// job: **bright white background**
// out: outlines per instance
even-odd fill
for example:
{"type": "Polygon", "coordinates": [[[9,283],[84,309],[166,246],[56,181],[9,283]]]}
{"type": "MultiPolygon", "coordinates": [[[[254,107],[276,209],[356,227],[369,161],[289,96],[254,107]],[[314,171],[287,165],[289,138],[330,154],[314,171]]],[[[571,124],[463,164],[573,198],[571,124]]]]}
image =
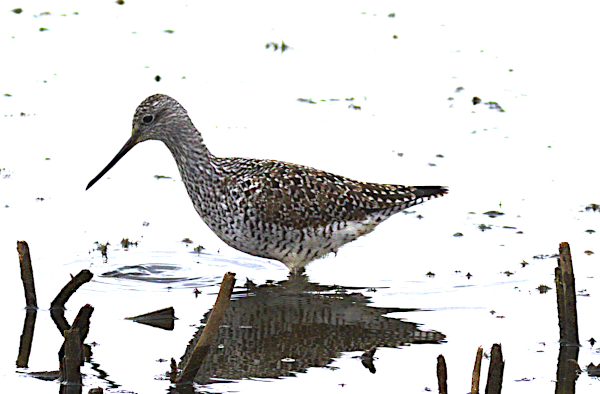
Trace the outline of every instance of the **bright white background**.
{"type": "MultiPolygon", "coordinates": [[[[501,341],[506,361],[504,391],[514,393],[547,392],[554,389],[558,343],[555,293],[538,294],[540,283],[553,287],[554,259],[534,260],[533,255],[556,253],[561,240],[571,243],[578,291],[589,296],[578,297],[582,366],[600,362],[600,354],[586,340],[599,337],[595,303],[599,258],[599,212],[583,212],[587,205],[600,202],[598,171],[599,8],[595,2],[310,2],[127,2],[121,6],[111,2],[17,2],[3,5],[0,17],[0,256],[4,269],[0,294],[4,308],[0,384],[6,389],[47,392],[59,386],[18,375],[14,370],[24,310],[15,241],[27,240],[32,251],[40,307],[29,371],[55,370],[61,339],[45,310],[71,274],[88,267],[97,276],[69,301],[68,320],[87,302],[96,308],[88,341],[98,342],[93,358],[123,390],[144,393],[165,393],[169,382],[154,379],[168,369],[158,358],[179,357],[202,315],[212,306],[219,280],[227,269],[237,273],[238,282],[286,279],[283,265],[250,257],[227,247],[208,230],[193,210],[168,150],[155,141],[137,147],[89,191],[83,189],[130,137],[132,112],[146,96],[160,91],[182,102],[214,154],[278,159],[308,165],[361,180],[414,185],[439,184],[450,186],[450,194],[386,221],[374,233],[343,248],[337,256],[311,263],[307,273],[314,283],[386,288],[372,294],[374,306],[429,309],[395,316],[447,334],[447,344],[378,350],[377,374],[370,375],[349,352],[331,364],[338,370],[312,369],[296,377],[269,382],[247,381],[218,386],[215,390],[270,393],[301,389],[353,393],[397,387],[400,392],[436,391],[435,362],[441,352],[448,362],[450,392],[467,392],[476,349],[501,341]],[[125,266],[151,262],[178,266],[178,274],[192,279],[168,291],[165,285],[111,281],[98,275],[125,266]],[[171,305],[180,319],[174,332],[159,332],[121,319],[171,305]],[[180,241],[187,236],[207,249],[200,263],[180,241]],[[108,263],[103,263],[93,242],[111,242],[108,263]],[[471,103],[472,96],[501,104],[504,113],[471,103]],[[127,236],[141,245],[127,252],[120,250],[119,241],[127,236]],[[283,41],[292,48],[284,53],[265,48],[266,43],[283,41]],[[192,287],[209,286],[200,298],[191,297],[192,287]],[[483,212],[500,210],[506,215],[492,220],[483,212]],[[492,225],[491,230],[480,232],[479,224],[492,225]],[[297,98],[311,98],[316,104],[301,103],[297,98]],[[347,108],[351,97],[360,110],[347,108]],[[167,175],[174,179],[156,180],[153,175],[167,175]],[[17,6],[25,10],[19,15],[9,11],[17,6]]],[[[583,374],[577,382],[577,393],[598,392],[598,381],[583,374]]],[[[87,370],[86,387],[107,386],[96,371],[87,370]]]]}

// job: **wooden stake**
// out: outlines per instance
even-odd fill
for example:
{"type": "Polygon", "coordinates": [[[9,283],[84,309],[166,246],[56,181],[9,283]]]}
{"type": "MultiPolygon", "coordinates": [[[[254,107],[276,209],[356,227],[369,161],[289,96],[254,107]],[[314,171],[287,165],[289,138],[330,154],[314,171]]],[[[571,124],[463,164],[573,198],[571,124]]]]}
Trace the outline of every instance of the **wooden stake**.
{"type": "Polygon", "coordinates": [[[491,358],[489,370],[487,383],[486,385],[485,394],[500,394],[502,387],[504,365],[504,361],[502,357],[501,344],[493,344],[491,352],[491,358]]]}
{"type": "MultiPolygon", "coordinates": [[[[76,328],[65,331],[64,335],[65,339],[65,355],[61,362],[61,378],[63,385],[69,388],[78,388],[80,393],[81,391],[82,381],[80,372],[80,368],[82,357],[82,346],[80,340],[80,334],[78,329],[76,328]]],[[[72,392],[73,390],[68,390],[72,392]]]]}
{"type": "Polygon", "coordinates": [[[28,362],[31,350],[32,343],[36,319],[37,313],[37,309],[27,309],[24,324],[23,331],[20,339],[19,354],[16,363],[17,367],[22,368],[28,368],[28,362]]]}
{"type": "Polygon", "coordinates": [[[482,359],[483,350],[481,346],[480,346],[477,351],[475,363],[472,377],[471,394],[479,394],[479,389],[480,375],[482,359]]]}
{"type": "Polygon", "coordinates": [[[18,252],[21,270],[21,277],[23,282],[27,308],[37,309],[37,301],[36,297],[32,267],[28,244],[24,241],[17,241],[17,250],[18,252]]]}
{"type": "Polygon", "coordinates": [[[559,245],[559,252],[558,265],[555,269],[555,278],[557,293],[557,298],[560,332],[560,343],[566,345],[579,346],[578,326],[576,304],[575,281],[569,244],[564,242],[559,245]]]}
{"type": "Polygon", "coordinates": [[[445,360],[444,356],[440,354],[437,359],[437,368],[438,386],[439,394],[448,394],[447,385],[447,372],[445,360]]]}
{"type": "Polygon", "coordinates": [[[235,282],[235,274],[228,272],[224,276],[217,299],[213,308],[210,313],[207,323],[185,366],[183,366],[182,372],[176,382],[179,384],[186,383],[192,383],[203,361],[206,356],[217,333],[221,322],[225,314],[233,289],[235,282]]]}

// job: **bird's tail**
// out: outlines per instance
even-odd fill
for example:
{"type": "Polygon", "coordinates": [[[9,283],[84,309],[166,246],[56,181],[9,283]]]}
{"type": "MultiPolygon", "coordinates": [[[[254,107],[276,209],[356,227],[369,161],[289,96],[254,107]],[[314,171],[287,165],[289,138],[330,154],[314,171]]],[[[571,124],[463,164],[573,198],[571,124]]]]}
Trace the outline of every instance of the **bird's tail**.
{"type": "Polygon", "coordinates": [[[418,197],[416,198],[428,199],[440,197],[448,193],[448,188],[441,186],[413,186],[417,189],[413,193],[418,197]]]}

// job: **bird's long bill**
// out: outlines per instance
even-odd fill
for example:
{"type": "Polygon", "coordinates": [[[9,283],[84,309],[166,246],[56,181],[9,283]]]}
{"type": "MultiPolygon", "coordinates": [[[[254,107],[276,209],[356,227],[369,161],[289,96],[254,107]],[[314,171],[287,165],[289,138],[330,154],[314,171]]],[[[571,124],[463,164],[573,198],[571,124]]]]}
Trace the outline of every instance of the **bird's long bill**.
{"type": "Polygon", "coordinates": [[[90,181],[86,188],[87,191],[90,188],[101,178],[129,151],[138,143],[137,139],[132,136],[125,144],[108,165],[94,178],[90,181]]]}

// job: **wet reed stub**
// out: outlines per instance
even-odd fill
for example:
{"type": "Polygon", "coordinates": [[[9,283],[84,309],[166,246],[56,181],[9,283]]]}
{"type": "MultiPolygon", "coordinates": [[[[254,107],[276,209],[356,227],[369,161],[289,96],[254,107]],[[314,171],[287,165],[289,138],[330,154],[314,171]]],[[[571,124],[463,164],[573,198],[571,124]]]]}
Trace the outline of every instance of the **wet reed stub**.
{"type": "Polygon", "coordinates": [[[92,279],[93,275],[89,270],[83,270],[70,280],[61,290],[54,300],[52,301],[50,310],[52,319],[61,333],[61,334],[72,327],[67,321],[64,315],[65,305],[69,299],[83,284],[88,282],[92,279]]]}
{"type": "Polygon", "coordinates": [[[228,306],[235,282],[235,273],[227,272],[224,276],[216,302],[210,314],[206,325],[203,330],[201,335],[185,365],[183,365],[181,374],[175,382],[179,384],[187,384],[193,381],[202,363],[208,353],[210,347],[215,337],[228,306]]]}
{"type": "Polygon", "coordinates": [[[74,293],[84,284],[88,282],[93,278],[93,274],[89,270],[85,269],[81,271],[74,277],[64,286],[56,297],[51,304],[51,308],[64,308],[65,304],[74,293]]]}
{"type": "Polygon", "coordinates": [[[21,273],[21,277],[23,282],[25,294],[26,304],[27,308],[37,309],[37,300],[35,291],[34,280],[29,249],[27,242],[23,241],[17,241],[17,249],[19,257],[21,273]]]}
{"type": "Polygon", "coordinates": [[[480,346],[477,351],[475,363],[472,378],[471,390],[471,394],[478,394],[479,392],[480,373],[481,369],[482,358],[483,350],[481,346],[480,346]]]}
{"type": "Polygon", "coordinates": [[[437,368],[438,388],[439,394],[448,394],[447,383],[447,370],[444,356],[440,354],[437,359],[437,368]]]}
{"type": "Polygon", "coordinates": [[[502,355],[501,344],[493,344],[491,352],[491,358],[487,382],[485,392],[485,394],[499,394],[501,393],[503,377],[504,365],[504,361],[502,355]]]}
{"type": "Polygon", "coordinates": [[[555,269],[555,278],[557,293],[557,298],[560,333],[560,341],[561,345],[579,346],[578,325],[576,302],[575,281],[569,244],[566,242],[562,242],[559,247],[558,265],[555,269]]]}

